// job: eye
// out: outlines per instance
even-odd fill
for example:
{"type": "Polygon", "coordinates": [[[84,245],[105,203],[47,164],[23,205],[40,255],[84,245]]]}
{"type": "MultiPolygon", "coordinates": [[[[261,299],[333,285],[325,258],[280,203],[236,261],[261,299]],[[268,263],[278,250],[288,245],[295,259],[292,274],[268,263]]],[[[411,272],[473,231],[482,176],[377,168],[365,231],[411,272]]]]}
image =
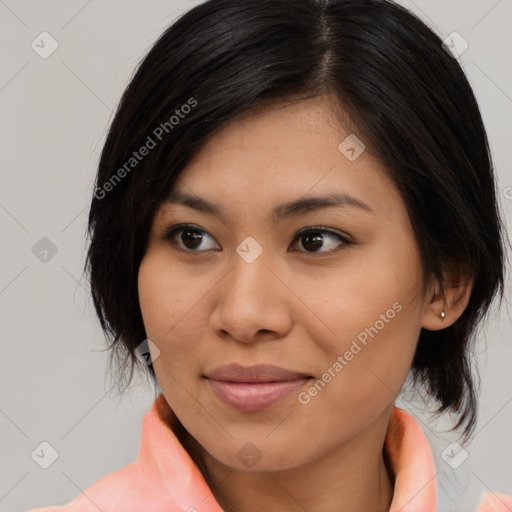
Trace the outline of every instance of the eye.
{"type": "MultiPolygon", "coordinates": [[[[313,253],[314,254],[333,253],[353,244],[347,237],[333,230],[318,226],[304,229],[297,234],[293,242],[292,246],[297,245],[296,241],[300,241],[302,246],[306,250],[299,250],[299,252],[313,253]],[[327,249],[322,252],[317,249],[327,249]]],[[[201,252],[220,249],[219,245],[215,241],[207,232],[197,226],[189,224],[173,225],[166,229],[162,237],[164,240],[168,240],[179,249],[188,252],[201,252]],[[205,243],[204,242],[209,240],[213,241],[213,245],[205,243]]]]}
{"type": "Polygon", "coordinates": [[[169,241],[180,249],[189,252],[200,252],[219,248],[219,246],[214,247],[206,245],[203,242],[208,239],[213,240],[205,231],[196,226],[188,224],[181,224],[177,225],[173,225],[166,230],[162,238],[169,241]]]}
{"type": "Polygon", "coordinates": [[[347,237],[335,231],[317,226],[319,227],[311,227],[299,232],[294,241],[300,241],[302,246],[307,250],[301,252],[322,253],[331,253],[339,251],[345,246],[349,246],[354,244],[347,237]],[[323,251],[318,251],[319,247],[320,249],[327,248],[323,251]]]}

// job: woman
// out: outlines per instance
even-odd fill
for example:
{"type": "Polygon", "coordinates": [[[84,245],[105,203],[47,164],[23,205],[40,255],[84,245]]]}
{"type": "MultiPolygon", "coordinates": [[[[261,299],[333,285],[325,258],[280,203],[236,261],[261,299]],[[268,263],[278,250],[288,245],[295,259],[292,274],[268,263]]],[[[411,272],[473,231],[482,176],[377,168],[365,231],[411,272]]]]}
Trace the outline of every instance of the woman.
{"type": "MultiPolygon", "coordinates": [[[[123,375],[137,363],[145,366],[161,393],[145,418],[137,461],[101,479],[63,508],[39,510],[164,511],[388,511],[436,511],[436,473],[429,443],[414,418],[394,405],[408,375],[438,403],[437,412],[452,411],[467,442],[476,422],[476,393],[470,369],[470,349],[475,329],[504,287],[503,227],[497,205],[492,161],[478,105],[461,67],[435,34],[407,10],[391,2],[375,0],[211,0],[184,14],[161,36],[140,65],[120,103],[102,153],[89,220],[91,240],[87,261],[94,303],[103,329],[111,336],[123,375]]],[[[512,498],[492,492],[478,510],[512,510],[512,498]]]]}

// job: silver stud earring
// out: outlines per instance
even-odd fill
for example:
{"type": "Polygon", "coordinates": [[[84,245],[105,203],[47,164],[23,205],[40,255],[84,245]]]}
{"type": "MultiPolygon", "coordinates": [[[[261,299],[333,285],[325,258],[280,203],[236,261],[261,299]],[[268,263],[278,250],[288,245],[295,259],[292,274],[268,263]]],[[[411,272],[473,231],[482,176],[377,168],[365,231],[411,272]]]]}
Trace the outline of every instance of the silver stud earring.
{"type": "Polygon", "coordinates": [[[443,310],[440,315],[443,320],[445,317],[445,311],[443,310]]]}

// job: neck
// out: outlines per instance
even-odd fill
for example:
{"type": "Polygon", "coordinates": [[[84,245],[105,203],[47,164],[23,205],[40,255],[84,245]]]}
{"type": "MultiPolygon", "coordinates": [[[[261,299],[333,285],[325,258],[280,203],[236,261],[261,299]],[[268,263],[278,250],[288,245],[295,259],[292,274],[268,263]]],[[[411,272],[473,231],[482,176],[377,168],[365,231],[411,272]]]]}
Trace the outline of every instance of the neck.
{"type": "Polygon", "coordinates": [[[386,462],[383,447],[392,407],[385,410],[373,423],[346,442],[334,447],[324,454],[302,465],[284,470],[268,471],[242,471],[228,467],[202,449],[198,465],[220,506],[227,512],[245,512],[254,511],[254,504],[265,504],[264,508],[266,512],[275,512],[285,510],[292,512],[340,512],[358,512],[362,510],[370,512],[388,512],[393,496],[394,477],[386,462]]]}

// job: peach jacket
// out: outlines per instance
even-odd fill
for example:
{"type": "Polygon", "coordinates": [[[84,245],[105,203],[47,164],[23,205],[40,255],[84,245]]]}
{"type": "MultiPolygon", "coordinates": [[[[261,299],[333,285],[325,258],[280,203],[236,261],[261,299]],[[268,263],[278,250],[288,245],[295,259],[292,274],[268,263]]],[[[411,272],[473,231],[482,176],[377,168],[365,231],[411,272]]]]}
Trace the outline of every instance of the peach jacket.
{"type": "MultiPolygon", "coordinates": [[[[33,509],[27,512],[223,512],[198,468],[175,434],[173,414],[164,397],[161,393],[149,412],[143,417],[141,437],[138,454],[135,461],[123,468],[99,479],[73,500],[65,505],[33,509]]],[[[437,512],[435,466],[429,442],[414,418],[400,408],[393,408],[384,448],[395,477],[394,495],[389,512],[437,512]]],[[[512,512],[512,496],[489,493],[484,496],[476,512],[512,512]]]]}

